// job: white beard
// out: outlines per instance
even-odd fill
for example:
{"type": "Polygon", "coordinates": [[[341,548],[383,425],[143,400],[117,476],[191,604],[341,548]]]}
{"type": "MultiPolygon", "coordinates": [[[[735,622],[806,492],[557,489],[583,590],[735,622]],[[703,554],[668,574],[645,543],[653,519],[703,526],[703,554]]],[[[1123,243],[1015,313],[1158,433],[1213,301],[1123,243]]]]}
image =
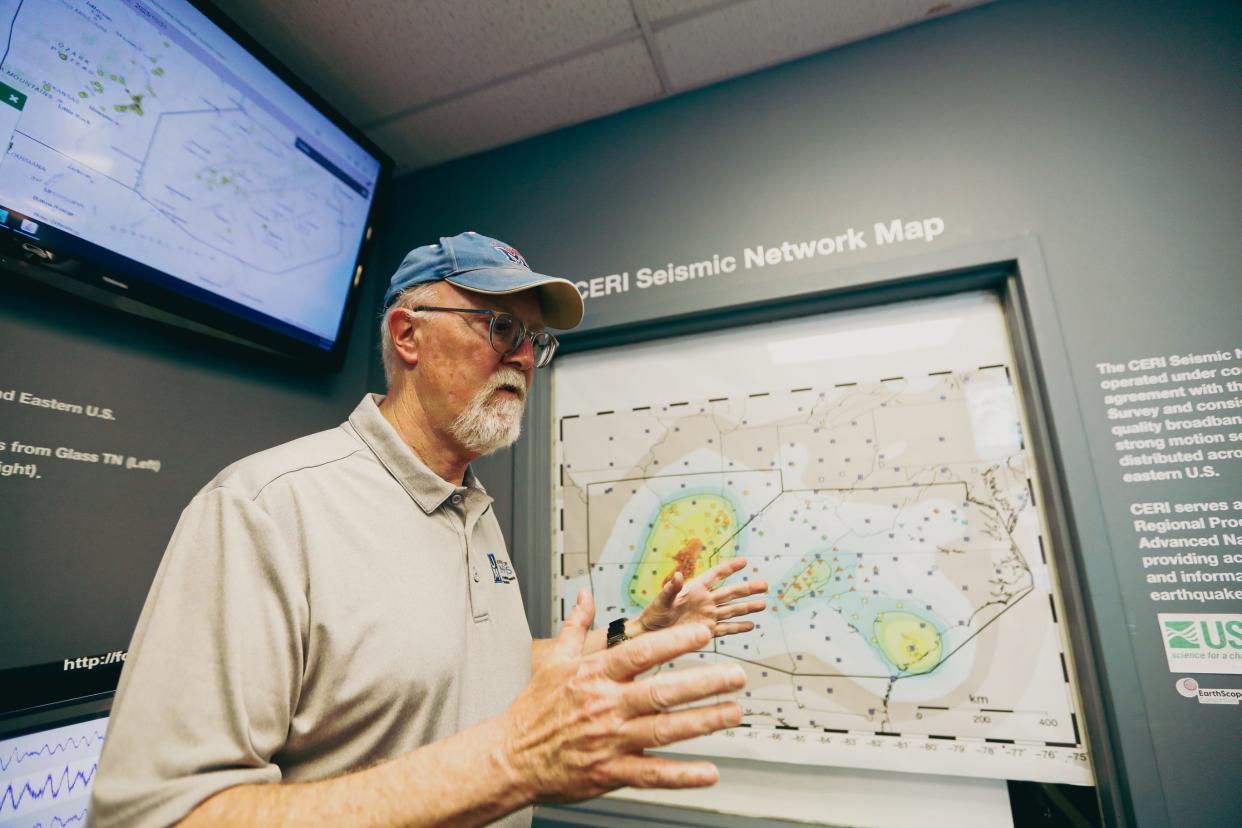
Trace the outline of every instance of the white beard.
{"type": "Polygon", "coordinates": [[[480,456],[489,454],[514,443],[520,435],[526,388],[524,375],[512,368],[504,368],[492,376],[487,384],[467,405],[448,426],[449,433],[467,450],[480,456]],[[504,386],[512,386],[520,392],[516,399],[507,395],[493,400],[493,395],[504,386]]]}

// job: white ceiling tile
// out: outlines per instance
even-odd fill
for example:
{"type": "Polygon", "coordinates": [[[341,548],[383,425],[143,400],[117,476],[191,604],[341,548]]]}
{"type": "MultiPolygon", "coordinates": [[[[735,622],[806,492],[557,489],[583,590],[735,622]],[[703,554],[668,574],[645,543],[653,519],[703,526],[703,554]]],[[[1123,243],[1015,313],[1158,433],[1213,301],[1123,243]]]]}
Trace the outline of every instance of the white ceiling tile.
{"type": "Polygon", "coordinates": [[[319,22],[323,13],[315,1],[297,4],[288,0],[267,0],[260,2],[245,0],[213,0],[215,5],[270,52],[294,74],[342,113],[345,117],[356,124],[375,116],[375,110],[365,94],[360,94],[352,61],[339,62],[335,58],[336,51],[333,47],[319,48],[319,22]]]}
{"type": "MultiPolygon", "coordinates": [[[[655,41],[674,89],[679,91],[701,86],[887,31],[947,12],[978,4],[982,0],[948,3],[937,0],[832,0],[746,0],[719,8],[663,28],[656,24],[655,41]]],[[[658,0],[670,9],[692,6],[692,0],[658,0]]]]}
{"type": "Polygon", "coordinates": [[[551,61],[638,31],[630,0],[356,0],[348,4],[319,0],[216,0],[217,4],[298,75],[356,123],[367,124],[551,61]]]}
{"type": "Polygon", "coordinates": [[[649,20],[655,23],[669,19],[703,12],[718,7],[734,4],[746,0],[635,0],[643,4],[649,20]]]}
{"type": "Polygon", "coordinates": [[[643,41],[637,39],[542,69],[414,113],[406,117],[367,131],[371,138],[395,158],[399,169],[418,168],[509,143],[561,127],[615,112],[661,96],[661,87],[643,41]]]}
{"type": "Polygon", "coordinates": [[[213,0],[304,81],[395,156],[400,169],[409,170],[483,150],[630,107],[675,92],[697,87],[988,1],[898,0],[352,0],[213,0]],[[662,86],[647,49],[648,38],[668,83],[662,86]],[[645,19],[646,33],[638,28],[638,15],[645,19]]]}

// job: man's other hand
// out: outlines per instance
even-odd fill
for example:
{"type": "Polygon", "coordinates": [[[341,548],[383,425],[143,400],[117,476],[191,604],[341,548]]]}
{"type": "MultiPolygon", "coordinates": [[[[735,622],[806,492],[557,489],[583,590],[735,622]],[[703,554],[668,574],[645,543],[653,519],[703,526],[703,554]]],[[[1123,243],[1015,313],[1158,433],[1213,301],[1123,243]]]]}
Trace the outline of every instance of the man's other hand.
{"type": "Polygon", "coordinates": [[[748,561],[744,558],[735,558],[717,565],[701,575],[686,582],[681,571],[674,571],[637,620],[643,632],[666,628],[685,623],[706,625],[714,637],[747,632],[755,628],[753,621],[732,621],[728,620],[762,611],[766,606],[764,599],[742,600],[767,592],[768,586],[765,581],[745,581],[723,585],[729,577],[745,568],[748,561]]]}
{"type": "Polygon", "coordinates": [[[585,656],[582,649],[594,615],[593,599],[585,588],[542,665],[503,717],[505,732],[502,761],[514,773],[514,779],[536,803],[583,800],[623,786],[677,788],[709,786],[719,779],[716,767],[707,761],[683,761],[644,755],[645,748],[659,747],[738,725],[742,709],[733,701],[686,708],[681,706],[742,688],[746,675],[738,665],[720,665],[665,672],[637,681],[635,677],[678,656],[698,650],[710,641],[710,629],[699,623],[684,623],[585,656]]]}

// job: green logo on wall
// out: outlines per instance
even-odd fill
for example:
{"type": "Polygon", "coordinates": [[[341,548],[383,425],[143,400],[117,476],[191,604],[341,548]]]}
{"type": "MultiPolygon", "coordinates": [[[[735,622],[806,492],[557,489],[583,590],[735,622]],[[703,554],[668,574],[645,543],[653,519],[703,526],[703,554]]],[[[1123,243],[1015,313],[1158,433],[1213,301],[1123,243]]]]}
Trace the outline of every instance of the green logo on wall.
{"type": "Polygon", "coordinates": [[[1170,672],[1179,673],[1221,673],[1242,674],[1242,614],[1206,613],[1202,614],[1176,613],[1158,615],[1158,625],[1170,672]]]}
{"type": "Polygon", "coordinates": [[[1191,621],[1163,621],[1165,641],[1170,649],[1199,649],[1201,645],[1198,625],[1191,621]]]}

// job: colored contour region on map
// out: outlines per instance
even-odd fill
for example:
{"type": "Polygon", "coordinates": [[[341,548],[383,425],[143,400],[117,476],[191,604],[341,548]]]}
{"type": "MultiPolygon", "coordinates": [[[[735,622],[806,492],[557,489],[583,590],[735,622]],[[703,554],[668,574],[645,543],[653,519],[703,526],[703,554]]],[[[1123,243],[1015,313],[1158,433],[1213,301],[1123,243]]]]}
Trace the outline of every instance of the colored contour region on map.
{"type": "Polygon", "coordinates": [[[869,589],[873,578],[880,575],[878,564],[868,571],[858,555],[843,553],[835,546],[827,559],[822,553],[802,560],[792,575],[782,581],[775,591],[777,601],[771,612],[788,615],[823,604],[844,617],[849,627],[863,637],[895,677],[924,674],[934,670],[940,664],[943,651],[942,622],[933,621],[911,610],[906,602],[860,592],[860,588],[869,589]]]}
{"type": "Polygon", "coordinates": [[[655,518],[649,522],[641,553],[628,581],[627,596],[630,602],[641,610],[677,570],[688,580],[716,564],[732,558],[736,553],[737,514],[733,505],[727,498],[717,494],[692,494],[670,500],[661,505],[655,518]]]}
{"type": "MultiPolygon", "coordinates": [[[[942,622],[930,620],[909,608],[906,601],[860,592],[860,588],[869,589],[873,578],[881,575],[877,564],[868,572],[860,557],[833,547],[828,559],[821,552],[803,560],[776,590],[777,602],[771,612],[790,614],[825,603],[838,614],[871,646],[894,678],[929,673],[940,664],[943,652],[942,622]]],[[[634,606],[643,608],[678,570],[687,579],[737,554],[737,513],[731,501],[723,495],[701,493],[676,497],[663,503],[645,533],[640,556],[628,581],[627,597],[634,606]]]]}

